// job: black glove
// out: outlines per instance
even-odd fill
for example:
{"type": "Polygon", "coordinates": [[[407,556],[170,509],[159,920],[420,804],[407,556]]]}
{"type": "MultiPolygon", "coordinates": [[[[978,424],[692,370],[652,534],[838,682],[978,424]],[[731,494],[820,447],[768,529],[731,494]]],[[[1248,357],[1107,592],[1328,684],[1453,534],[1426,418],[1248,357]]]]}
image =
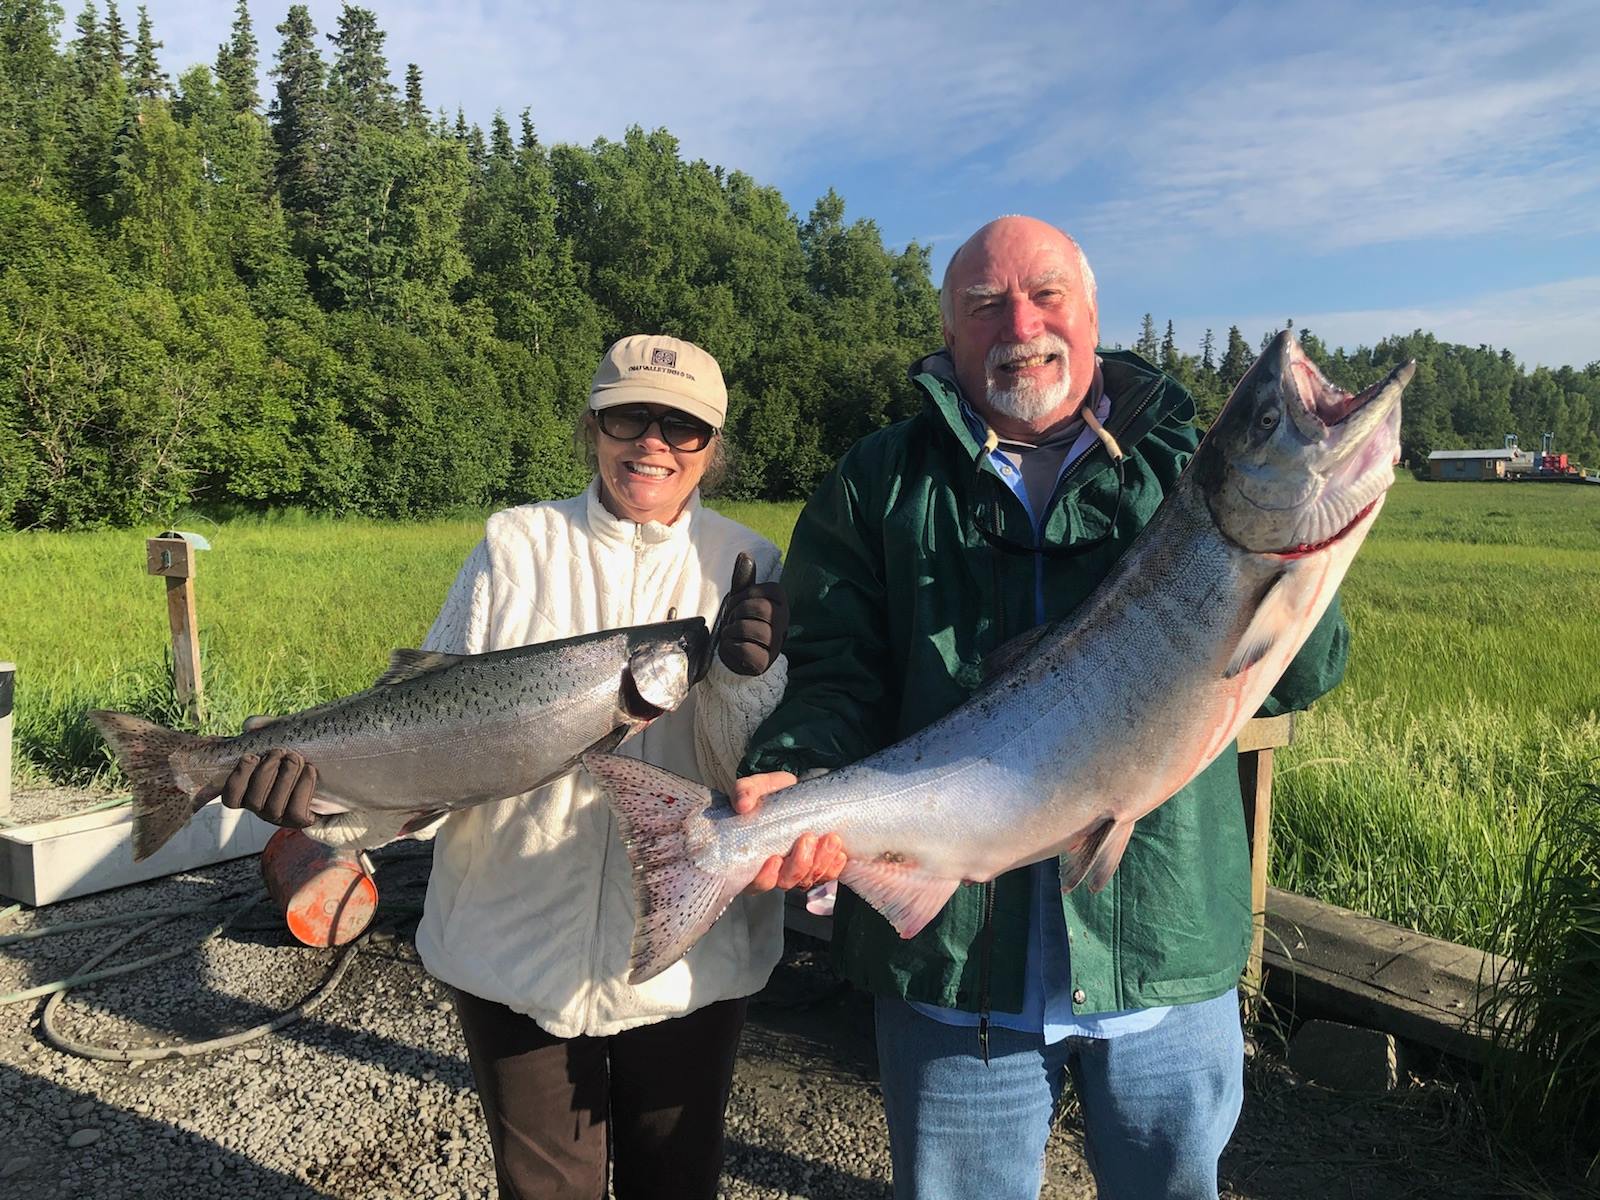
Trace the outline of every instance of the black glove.
{"type": "Polygon", "coordinates": [[[729,591],[723,602],[718,628],[716,650],[720,659],[731,671],[744,676],[757,676],[768,670],[781,651],[789,623],[788,603],[781,587],[777,582],[754,584],[755,566],[749,554],[739,553],[729,591]]]}
{"type": "MultiPolygon", "coordinates": [[[[249,811],[271,824],[299,829],[313,825],[318,818],[312,814],[310,806],[317,782],[317,769],[297,752],[274,747],[263,753],[244,756],[221,784],[203,788],[195,797],[197,804],[219,796],[226,807],[249,811]]],[[[271,719],[252,717],[245,722],[245,732],[271,723],[271,719]]]]}

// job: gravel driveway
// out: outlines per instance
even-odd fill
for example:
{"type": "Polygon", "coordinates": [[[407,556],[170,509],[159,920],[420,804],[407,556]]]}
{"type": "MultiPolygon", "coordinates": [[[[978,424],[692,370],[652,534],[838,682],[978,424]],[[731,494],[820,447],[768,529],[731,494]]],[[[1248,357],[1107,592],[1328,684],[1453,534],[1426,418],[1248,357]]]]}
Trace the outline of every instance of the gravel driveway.
{"type": "MultiPolygon", "coordinates": [[[[408,937],[415,917],[386,911],[326,1003],[298,1022],[223,1053],[129,1064],[63,1054],[40,1037],[42,1000],[0,1007],[0,1110],[7,1114],[7,1135],[0,1147],[0,1197],[25,1199],[168,1199],[491,1197],[493,1166],[447,992],[422,970],[408,937]]],[[[889,1198],[887,1146],[874,1072],[869,1002],[837,983],[812,944],[797,938],[772,983],[751,1008],[730,1108],[726,1198],[889,1198]]],[[[1226,1195],[1258,1197],[1498,1196],[1488,1172],[1462,1154],[1461,1107],[1449,1085],[1419,1081],[1399,1096],[1374,1102],[1306,1088],[1264,1055],[1253,1066],[1245,1119],[1224,1166],[1226,1195]]],[[[119,961],[178,946],[193,947],[172,960],[69,993],[56,1019],[62,1037],[123,1051],[223,1036],[263,1022],[302,1000],[327,974],[336,954],[294,945],[274,912],[257,906],[217,936],[198,942],[222,917],[239,911],[239,900],[163,925],[117,955],[119,961]]],[[[0,934],[108,914],[196,902],[260,886],[254,858],[16,915],[0,925],[0,934]]],[[[67,976],[132,926],[111,926],[0,947],[0,993],[67,976]]],[[[1045,1196],[1050,1200],[1093,1196],[1070,1115],[1051,1140],[1045,1196]]],[[[378,881],[385,902],[416,902],[426,872],[427,848],[404,844],[380,852],[378,881]]]]}

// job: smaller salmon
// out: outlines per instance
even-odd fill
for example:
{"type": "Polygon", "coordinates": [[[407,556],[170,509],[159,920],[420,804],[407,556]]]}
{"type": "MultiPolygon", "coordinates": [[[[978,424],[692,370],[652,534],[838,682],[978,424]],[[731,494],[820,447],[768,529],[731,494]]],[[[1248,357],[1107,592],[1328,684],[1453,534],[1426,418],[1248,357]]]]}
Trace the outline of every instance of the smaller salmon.
{"type": "Polygon", "coordinates": [[[388,671],[365,691],[289,715],[232,737],[192,735],[126,714],[103,710],[88,714],[112,749],[134,790],[134,859],[141,860],[156,852],[196,812],[195,794],[221,784],[243,756],[279,748],[299,752],[318,769],[318,785],[311,809],[320,815],[349,811],[421,813],[450,811],[530,791],[570,771],[585,752],[611,750],[659,717],[677,708],[710,665],[711,635],[704,618],[693,617],[474,655],[396,650],[388,671]]]}

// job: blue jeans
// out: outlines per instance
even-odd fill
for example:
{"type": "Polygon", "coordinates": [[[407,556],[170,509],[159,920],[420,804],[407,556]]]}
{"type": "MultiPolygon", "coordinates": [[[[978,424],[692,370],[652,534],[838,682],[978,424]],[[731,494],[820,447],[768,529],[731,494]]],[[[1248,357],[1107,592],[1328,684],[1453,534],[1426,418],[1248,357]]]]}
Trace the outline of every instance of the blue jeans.
{"type": "Polygon", "coordinates": [[[1155,1028],[1102,1039],[1072,1036],[1048,1046],[1039,1035],[990,1026],[990,1063],[983,1063],[975,1029],[948,1025],[920,1014],[898,998],[876,999],[877,1041],[897,1200],[1036,1200],[1042,1183],[1045,1145],[1069,1070],[1083,1109],[1087,1158],[1102,1200],[1217,1200],[1217,1162],[1235,1126],[1243,1100],[1243,1042],[1237,1004],[1225,1001],[1176,1006],[1155,1028]]]}

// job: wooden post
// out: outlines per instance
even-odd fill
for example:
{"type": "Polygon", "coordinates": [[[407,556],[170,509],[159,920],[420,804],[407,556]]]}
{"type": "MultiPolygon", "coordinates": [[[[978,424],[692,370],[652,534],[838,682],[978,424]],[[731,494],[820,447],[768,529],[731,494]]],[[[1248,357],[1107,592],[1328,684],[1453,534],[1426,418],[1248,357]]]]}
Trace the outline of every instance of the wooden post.
{"type": "Polygon", "coordinates": [[[1294,731],[1294,713],[1275,718],[1259,718],[1248,722],[1238,737],[1238,769],[1251,862],[1252,940],[1243,979],[1247,1010],[1252,1017],[1257,1009],[1261,992],[1267,886],[1270,863],[1273,767],[1275,748],[1291,743],[1294,731]]]}
{"type": "Polygon", "coordinates": [[[11,777],[13,708],[15,663],[0,662],[0,816],[7,816],[11,809],[11,777]]]}
{"type": "Polygon", "coordinates": [[[167,589],[167,608],[173,648],[173,674],[176,697],[187,709],[192,720],[199,720],[204,710],[194,589],[195,549],[185,538],[170,532],[147,540],[147,570],[149,574],[165,577],[167,589]]]}

